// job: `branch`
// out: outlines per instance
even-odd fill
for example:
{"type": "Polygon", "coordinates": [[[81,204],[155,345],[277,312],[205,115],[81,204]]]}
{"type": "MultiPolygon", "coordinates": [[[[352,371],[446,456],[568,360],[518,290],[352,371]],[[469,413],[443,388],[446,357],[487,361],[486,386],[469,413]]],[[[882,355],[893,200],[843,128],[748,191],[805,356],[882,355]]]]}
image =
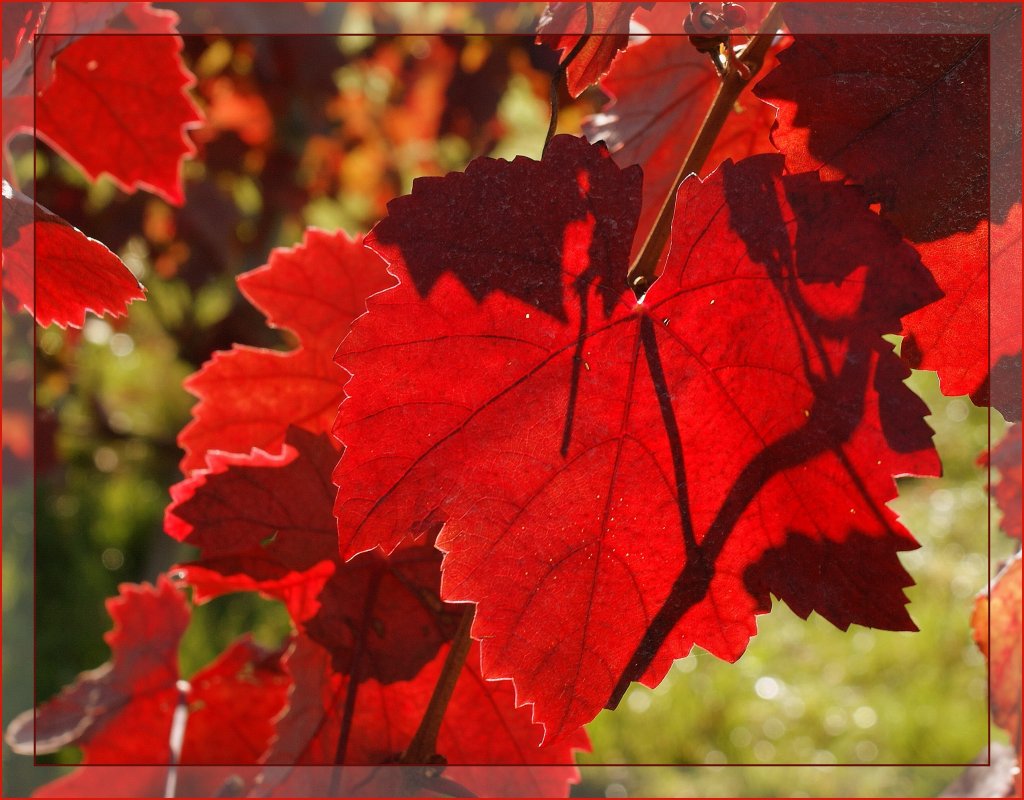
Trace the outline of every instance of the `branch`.
{"type": "Polygon", "coordinates": [[[585,2],[586,22],[583,33],[552,76],[550,90],[550,107],[551,111],[549,123],[544,142],[544,151],[554,135],[557,125],[559,106],[559,92],[570,65],[579,54],[588,41],[593,30],[594,20],[593,2],[585,2]]]}
{"type": "Polygon", "coordinates": [[[656,221],[639,255],[627,274],[628,284],[641,294],[652,281],[670,235],[677,191],[684,179],[702,168],[721,130],[733,109],[740,94],[760,69],[778,28],[781,17],[780,3],[775,3],[763,21],[758,32],[735,60],[731,60],[730,67],[724,76],[714,101],[675,179],[656,221]],[[746,70],[737,68],[737,60],[746,70]]]}
{"type": "Polygon", "coordinates": [[[467,607],[463,614],[437,683],[420,724],[410,744],[400,758],[398,763],[422,765],[431,763],[436,753],[437,738],[441,722],[462,669],[471,644],[470,631],[474,614],[473,607],[467,607]]]}

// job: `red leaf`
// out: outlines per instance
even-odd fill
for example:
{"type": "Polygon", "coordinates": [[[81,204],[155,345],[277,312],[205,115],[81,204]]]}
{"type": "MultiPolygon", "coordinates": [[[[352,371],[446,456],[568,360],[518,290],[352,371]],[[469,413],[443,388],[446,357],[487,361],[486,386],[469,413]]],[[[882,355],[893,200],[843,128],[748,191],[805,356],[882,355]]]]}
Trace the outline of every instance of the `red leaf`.
{"type": "Polygon", "coordinates": [[[788,170],[795,172],[820,169],[826,179],[847,178],[866,187],[870,195],[912,241],[930,241],[956,233],[972,231],[988,214],[988,45],[986,37],[959,35],[935,36],[795,36],[792,45],[778,55],[779,66],[756,85],[755,94],[779,107],[777,124],[771,139],[785,155],[788,170]]]}
{"type": "Polygon", "coordinates": [[[338,557],[336,524],[331,512],[336,492],[329,479],[339,455],[326,434],[315,435],[293,428],[289,432],[284,453],[273,457],[256,449],[249,457],[209,453],[210,469],[200,471],[171,489],[174,500],[167,512],[165,528],[171,536],[203,549],[201,560],[180,568],[187,582],[196,588],[198,602],[230,591],[258,591],[284,601],[297,625],[333,654],[335,669],[349,675],[358,663],[361,673],[386,683],[411,678],[453,634],[456,618],[439,600],[440,554],[428,543],[403,547],[387,558],[371,553],[343,564],[338,557]]]}
{"type": "MultiPolygon", "coordinates": [[[[609,69],[618,52],[628,45],[631,15],[639,8],[649,8],[654,3],[644,2],[601,2],[591,4],[593,11],[593,32],[568,67],[567,78],[568,89],[572,97],[577,97],[589,86],[597,82],[609,69]]],[[[587,29],[587,2],[555,2],[547,6],[539,24],[537,41],[561,52],[561,62],[565,59],[587,29]]]]}
{"type": "MultiPolygon", "coordinates": [[[[484,680],[479,671],[479,650],[472,647],[440,726],[436,749],[449,763],[442,776],[481,796],[543,797],[567,795],[568,786],[579,779],[573,752],[589,749],[589,740],[582,729],[554,746],[540,747],[541,728],[530,722],[528,711],[516,709],[511,684],[484,680]],[[529,769],[494,769],[500,765],[532,765],[529,769]]],[[[330,656],[321,648],[300,638],[287,662],[296,686],[292,708],[278,725],[278,739],[266,762],[274,766],[266,768],[262,787],[273,796],[323,796],[330,785],[340,732],[348,680],[330,669],[330,656]]],[[[347,765],[339,777],[338,795],[405,796],[411,787],[401,783],[403,770],[394,764],[397,756],[409,745],[437,682],[446,654],[446,648],[412,680],[388,685],[366,680],[358,688],[344,764],[349,765],[392,765],[372,770],[347,765]]],[[[421,795],[432,787],[429,783],[417,786],[421,795]]]]}
{"type": "Polygon", "coordinates": [[[819,586],[809,575],[785,581],[772,566],[772,550],[798,548],[802,564],[817,575],[838,552],[848,559],[824,606],[813,593],[794,603],[802,614],[816,609],[843,627],[854,622],[900,629],[912,627],[900,588],[910,583],[895,554],[916,545],[885,505],[896,494],[892,475],[938,473],[923,404],[901,383],[908,373],[879,337],[899,328],[899,317],[935,297],[936,289],[911,248],[869,210],[859,191],[802,175],[781,177],[781,158],[758,156],[682,185],[666,271],[640,304],[623,285],[638,204],[635,169],[617,170],[603,148],[556,136],[542,162],[477,160],[462,174],[416,181],[412,195],[395,201],[366,241],[387,260],[400,285],[376,296],[339,351],[339,362],[353,374],[335,431],[347,448],[335,474],[342,553],[394,547],[414,529],[445,522],[437,544],[445,553],[442,599],[479,604],[472,634],[482,640],[484,675],[511,679],[552,738],[573,730],[619,698],[632,678],[652,684],[694,643],[730,661],[740,656],[771,593],[819,586]]]}
{"type": "MultiPolygon", "coordinates": [[[[640,164],[644,174],[643,203],[631,258],[635,258],[652,228],[721,83],[706,54],[698,52],[685,36],[651,36],[647,41],[630,47],[616,61],[600,87],[612,98],[601,113],[584,122],[584,132],[592,142],[604,140],[620,165],[640,164]]],[[[738,108],[726,121],[706,162],[704,174],[710,173],[727,158],[738,160],[753,154],[773,151],[768,137],[776,109],[754,97],[746,88],[737,101],[738,108]]],[[[771,52],[766,60],[766,68],[770,67],[774,57],[771,52]]]]}
{"type": "Polygon", "coordinates": [[[1020,765],[1024,763],[1022,756],[1021,719],[1022,700],[1021,605],[1022,601],[1021,558],[1019,552],[994,580],[988,596],[982,595],[976,601],[972,618],[972,626],[975,640],[989,662],[991,711],[994,722],[1008,732],[1017,755],[1018,769],[1015,780],[1015,791],[1019,796],[1021,787],[1020,765]]]}
{"type": "Polygon", "coordinates": [[[912,367],[937,371],[943,393],[947,395],[970,395],[977,404],[985,405],[995,399],[998,408],[1010,419],[1020,419],[1019,385],[1014,399],[990,398],[991,375],[1002,359],[1017,359],[1018,373],[1021,348],[1021,305],[1012,299],[1021,297],[1020,239],[1021,233],[1021,206],[1016,205],[1005,223],[991,227],[984,221],[973,232],[919,245],[922,259],[945,294],[942,299],[910,315],[905,322],[904,356],[912,367]]]}
{"type": "MultiPolygon", "coordinates": [[[[180,639],[188,624],[189,613],[182,594],[163,576],[156,586],[123,584],[120,595],[107,603],[115,628],[105,636],[113,658],[98,669],[81,674],[75,683],[36,710],[25,712],[13,721],[7,730],[7,744],[20,753],[50,753],[72,743],[83,748],[83,764],[150,765],[127,776],[128,786],[107,783],[106,796],[114,796],[120,790],[150,787],[143,795],[162,796],[168,768],[151,765],[169,765],[172,717],[179,702],[189,706],[181,754],[181,764],[255,765],[266,749],[273,733],[273,720],[284,707],[289,682],[276,655],[266,653],[243,638],[186,683],[179,682],[177,654],[180,639]]],[[[85,767],[44,787],[39,793],[45,796],[97,795],[109,773],[85,767]]],[[[195,774],[203,779],[192,786],[198,796],[215,791],[227,776],[236,771],[233,767],[219,771],[202,771],[195,774]]]]}
{"type": "Polygon", "coordinates": [[[999,472],[999,479],[990,486],[991,495],[1002,513],[1000,526],[1008,536],[1018,539],[1022,538],[1022,442],[1021,425],[1017,424],[1009,427],[1003,437],[990,453],[986,453],[979,459],[980,463],[996,468],[999,472]]]}
{"type": "MultiPolygon", "coordinates": [[[[195,79],[180,60],[182,41],[178,36],[105,35],[82,36],[66,46],[55,58],[53,80],[36,98],[35,121],[36,133],[93,179],[106,172],[121,189],[130,192],[143,187],[178,205],[184,200],[180,163],[195,150],[183,132],[203,119],[187,91],[195,79]]],[[[165,29],[173,19],[159,14],[150,20],[140,19],[143,29],[165,29]]]]}
{"type": "Polygon", "coordinates": [[[267,315],[270,326],[287,329],[298,337],[299,347],[287,353],[240,345],[219,354],[186,381],[185,387],[199,398],[190,423],[180,432],[179,445],[187,452],[180,465],[183,472],[204,468],[204,455],[211,449],[245,454],[255,447],[271,452],[280,448],[290,424],[314,432],[328,431],[343,396],[344,377],[331,358],[353,319],[365,310],[365,297],[390,285],[378,256],[363,247],[360,238],[350,239],[344,232],[330,233],[309,228],[300,246],[272,251],[268,264],[239,277],[238,283],[242,293],[267,315]]]}
{"type": "Polygon", "coordinates": [[[119,258],[98,241],[90,238],[64,220],[38,205],[3,181],[3,290],[13,306],[27,308],[41,326],[82,327],[87,310],[97,314],[125,315],[130,302],[145,296],[141,285],[119,258]]]}
{"type": "MultiPolygon", "coordinates": [[[[53,59],[64,49],[81,36],[101,31],[122,12],[127,4],[122,2],[92,2],[83,4],[58,2],[44,4],[4,3],[4,58],[5,102],[12,97],[31,97],[34,92],[41,92],[50,85],[53,75],[53,59]],[[12,26],[8,27],[8,9],[13,9],[12,26]]],[[[31,125],[31,107],[27,107],[28,114],[23,121],[28,131],[31,125]]],[[[5,121],[5,131],[11,126],[5,121]]]]}

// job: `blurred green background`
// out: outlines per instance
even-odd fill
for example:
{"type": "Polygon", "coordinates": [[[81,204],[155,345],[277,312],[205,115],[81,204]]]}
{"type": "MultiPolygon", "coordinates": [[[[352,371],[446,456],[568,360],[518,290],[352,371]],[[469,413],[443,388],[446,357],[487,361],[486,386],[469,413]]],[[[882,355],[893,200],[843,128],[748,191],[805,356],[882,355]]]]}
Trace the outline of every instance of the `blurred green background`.
{"type": "MultiPolygon", "coordinates": [[[[36,396],[36,693],[43,700],[109,655],[101,637],[110,624],[103,605],[120,582],[148,580],[192,554],[161,532],[169,486],[180,479],[176,439],[193,401],[180,384],[214,351],[235,343],[288,346],[235,291],[234,275],[263,263],[271,247],[296,243],[306,225],[365,232],[383,213],[386,200],[409,190],[413,177],[463,168],[476,155],[539,155],[547,122],[547,90],[555,57],[526,38],[450,37],[277,38],[186,37],[186,51],[209,122],[193,134],[200,154],[186,166],[187,203],[178,209],[148,195],[124,196],[105,180],[92,185],[42,144],[35,158],[38,200],[120,254],[148,288],[147,302],[132,305],[127,320],[90,319],[81,332],[34,328],[26,316],[4,314],[5,368],[16,389],[31,389],[33,358],[36,396]]],[[[976,458],[1002,434],[1003,420],[961,398],[943,398],[932,374],[914,374],[912,385],[928,404],[946,475],[938,480],[902,480],[895,508],[923,546],[902,559],[918,584],[908,592],[919,633],[893,633],[854,628],[844,634],[816,616],[805,622],[780,605],[759,620],[759,633],[737,665],[729,665],[699,651],[679,661],[657,690],[634,686],[616,712],[603,712],[589,728],[594,747],[581,764],[694,764],[700,768],[585,767],[578,795],[935,796],[961,770],[871,766],[968,762],[985,747],[988,735],[986,668],[967,629],[973,597],[990,575],[988,477],[976,458]]],[[[279,606],[252,596],[232,596],[196,609],[180,655],[187,677],[243,631],[271,646],[289,630],[279,606]]],[[[15,568],[25,537],[6,537],[3,582],[4,612],[30,614],[33,575],[15,568]]],[[[25,794],[39,782],[28,760],[4,751],[5,788],[10,795],[25,794]]],[[[570,133],[605,100],[595,89],[573,103],[564,96],[559,129],[570,133]]],[[[22,655],[4,659],[5,684],[29,688],[32,642],[16,642],[22,655]]],[[[31,486],[26,481],[5,495],[5,515],[25,523],[32,511],[31,486]]],[[[4,457],[8,475],[18,472],[17,420],[5,420],[4,457]]],[[[33,171],[31,142],[21,142],[16,166],[26,179],[33,171]]],[[[1012,550],[1010,542],[996,532],[991,538],[993,564],[1012,550]]],[[[54,760],[72,764],[79,755],[70,747],[54,760]]],[[[6,703],[4,725],[21,710],[6,703]]]]}

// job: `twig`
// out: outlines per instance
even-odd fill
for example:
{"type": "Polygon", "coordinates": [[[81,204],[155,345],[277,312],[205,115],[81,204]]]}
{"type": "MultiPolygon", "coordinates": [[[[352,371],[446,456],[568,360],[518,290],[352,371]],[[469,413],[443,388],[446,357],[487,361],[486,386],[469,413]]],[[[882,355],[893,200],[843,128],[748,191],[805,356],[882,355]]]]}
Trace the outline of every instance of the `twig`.
{"type": "Polygon", "coordinates": [[[363,613],[352,659],[346,691],[341,726],[334,759],[335,766],[330,775],[330,796],[337,796],[348,746],[359,687],[363,677],[363,661],[367,647],[366,643],[383,573],[379,568],[372,576],[364,602],[363,613]]]}
{"type": "Polygon", "coordinates": [[[757,34],[737,57],[739,63],[746,67],[747,75],[733,63],[724,76],[715,98],[665,200],[657,219],[627,277],[628,283],[640,295],[653,280],[657,267],[670,235],[677,190],[686,177],[699,171],[708,157],[721,130],[733,109],[740,94],[760,69],[778,28],[781,16],[780,4],[775,2],[763,21],[757,34]]]}
{"type": "Polygon", "coordinates": [[[473,607],[468,607],[464,612],[425,713],[411,742],[400,758],[398,763],[422,765],[430,763],[436,754],[437,737],[442,720],[471,645],[470,631],[474,614],[473,607]]]}
{"type": "Polygon", "coordinates": [[[544,151],[556,132],[559,107],[559,92],[570,65],[583,49],[593,31],[594,19],[593,2],[585,2],[586,20],[584,31],[576,43],[558,67],[552,76],[550,88],[550,107],[551,111],[549,123],[544,142],[544,151]]]}

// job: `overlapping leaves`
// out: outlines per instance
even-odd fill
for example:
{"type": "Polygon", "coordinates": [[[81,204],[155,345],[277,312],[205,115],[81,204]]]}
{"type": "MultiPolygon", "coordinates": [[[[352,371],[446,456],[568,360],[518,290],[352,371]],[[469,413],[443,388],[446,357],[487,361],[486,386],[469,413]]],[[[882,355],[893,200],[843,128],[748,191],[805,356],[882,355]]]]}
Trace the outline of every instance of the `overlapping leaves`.
{"type": "MultiPolygon", "coordinates": [[[[178,205],[183,201],[182,162],[194,150],[185,132],[202,118],[188,93],[193,78],[180,59],[181,38],[174,35],[177,17],[171,12],[153,10],[146,3],[94,3],[86,6],[49,2],[23,18],[14,18],[14,36],[4,41],[4,105],[3,148],[19,132],[31,133],[44,140],[93,180],[106,173],[124,191],[147,189],[178,205]]],[[[31,311],[41,325],[81,327],[86,313],[123,315],[129,302],[144,297],[136,279],[115,254],[42,207],[31,208],[31,202],[12,188],[4,160],[4,290],[7,301],[31,311]]]]}
{"type": "MultiPolygon", "coordinates": [[[[993,404],[1010,419],[1020,419],[1020,305],[1003,299],[1020,295],[1020,192],[993,191],[990,201],[990,154],[995,154],[998,169],[1019,171],[1020,129],[1009,121],[1019,110],[1019,87],[998,71],[990,72],[990,47],[1001,47],[1002,58],[1010,57],[1020,24],[1019,9],[997,6],[971,10],[938,7],[920,15],[917,8],[898,18],[907,27],[982,26],[991,34],[835,36],[831,32],[869,20],[879,25],[878,11],[863,3],[840,7],[811,3],[788,5],[783,11],[795,35],[793,44],[779,55],[779,66],[756,85],[755,93],[780,108],[771,141],[785,154],[787,167],[794,171],[817,169],[827,178],[842,178],[861,185],[908,239],[918,245],[923,260],[943,291],[944,298],[905,320],[906,356],[911,366],[937,370],[944,394],[970,394],[976,403],[993,404]],[[1016,95],[1016,109],[1003,110],[1002,122],[990,127],[990,99],[1005,104],[1016,95]],[[988,91],[994,81],[999,93],[988,91]]],[[[899,24],[896,18],[886,16],[884,25],[899,24]]]]}
{"type": "Polygon", "coordinates": [[[484,675],[512,678],[551,738],[564,735],[617,701],[631,679],[657,683],[671,662],[696,644],[730,661],[741,654],[773,592],[804,614],[817,611],[843,627],[855,622],[890,628],[911,628],[901,588],[911,583],[895,553],[915,545],[884,504],[896,495],[891,475],[937,473],[922,403],[901,383],[907,373],[879,336],[899,329],[900,318],[938,296],[934,283],[896,231],[875,217],[858,191],[807,175],[784,176],[775,157],[753,158],[681,187],[666,272],[640,302],[622,288],[639,202],[639,173],[614,167],[604,148],[557,136],[541,162],[477,160],[464,174],[419,181],[372,232],[367,243],[386,259],[400,286],[374,296],[337,358],[352,375],[335,432],[347,448],[335,474],[342,549],[347,556],[379,546],[388,553],[410,534],[444,524],[437,544],[445,553],[442,598],[478,604],[472,635],[481,640],[484,675]],[[489,209],[508,208],[499,226],[489,209]]]}

